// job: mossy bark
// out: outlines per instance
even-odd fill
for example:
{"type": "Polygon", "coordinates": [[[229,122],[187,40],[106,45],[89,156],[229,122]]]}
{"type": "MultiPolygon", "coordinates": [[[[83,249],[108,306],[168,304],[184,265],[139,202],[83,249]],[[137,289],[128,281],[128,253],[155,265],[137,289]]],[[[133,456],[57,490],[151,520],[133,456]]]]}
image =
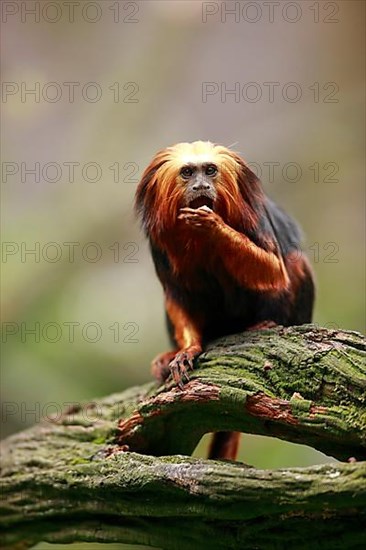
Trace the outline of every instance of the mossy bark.
{"type": "Polygon", "coordinates": [[[4,442],[2,452],[2,491],[1,514],[2,546],[9,548],[27,548],[40,541],[59,542],[91,541],[145,544],[168,549],[304,548],[355,549],[365,544],[366,504],[366,422],[366,390],[365,341],[359,334],[345,331],[320,329],[310,326],[272,329],[232,336],[216,342],[199,358],[196,369],[182,391],[170,384],[162,389],[151,383],[66,411],[62,417],[45,422],[4,442]],[[189,456],[204,433],[219,430],[231,430],[268,435],[310,445],[347,463],[281,470],[260,470],[237,463],[193,459],[189,456]]]}

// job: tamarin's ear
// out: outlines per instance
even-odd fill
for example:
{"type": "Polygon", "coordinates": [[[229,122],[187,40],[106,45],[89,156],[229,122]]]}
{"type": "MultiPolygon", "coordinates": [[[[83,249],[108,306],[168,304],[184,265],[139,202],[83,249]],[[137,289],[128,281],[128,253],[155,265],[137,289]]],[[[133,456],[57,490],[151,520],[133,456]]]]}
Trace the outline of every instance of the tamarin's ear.
{"type": "Polygon", "coordinates": [[[158,159],[158,155],[156,155],[144,171],[141,179],[139,183],[136,191],[135,200],[135,209],[138,214],[143,215],[145,210],[149,211],[153,204],[155,200],[155,191],[152,184],[152,181],[157,171],[162,165],[164,162],[164,160],[158,159]]]}
{"type": "Polygon", "coordinates": [[[260,179],[257,176],[247,165],[241,157],[235,153],[231,153],[239,167],[237,174],[237,184],[241,194],[246,204],[248,204],[255,212],[263,204],[264,196],[260,179]]]}
{"type": "Polygon", "coordinates": [[[147,191],[148,191],[149,184],[157,170],[158,169],[150,164],[145,170],[139,183],[136,190],[135,199],[135,210],[138,214],[142,214],[146,206],[145,202],[148,195],[147,191]]]}

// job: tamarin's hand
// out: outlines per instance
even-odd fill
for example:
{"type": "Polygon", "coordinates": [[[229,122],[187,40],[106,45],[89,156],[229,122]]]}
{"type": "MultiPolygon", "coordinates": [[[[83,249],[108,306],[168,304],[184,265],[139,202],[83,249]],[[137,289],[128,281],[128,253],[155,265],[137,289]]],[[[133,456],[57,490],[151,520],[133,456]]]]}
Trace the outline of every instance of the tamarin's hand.
{"type": "Polygon", "coordinates": [[[219,227],[225,225],[221,217],[208,207],[203,205],[201,208],[195,209],[188,207],[180,209],[180,214],[178,215],[178,219],[183,221],[191,227],[197,228],[203,231],[209,231],[212,238],[219,227]]]}
{"type": "MultiPolygon", "coordinates": [[[[168,328],[175,350],[159,355],[152,363],[153,376],[163,382],[170,374],[180,389],[189,378],[188,371],[194,367],[194,360],[208,342],[223,335],[275,324],[290,325],[311,322],[314,297],[314,287],[311,269],[300,248],[300,233],[296,224],[288,215],[265,196],[260,181],[238,154],[222,146],[206,142],[199,141],[191,143],[180,143],[158,152],[144,172],[136,193],[136,207],[149,240],[156,271],[164,289],[168,328]]],[[[222,456],[232,457],[238,442],[225,437],[221,440],[222,456]]],[[[217,447],[213,455],[218,456],[217,447]]]]}

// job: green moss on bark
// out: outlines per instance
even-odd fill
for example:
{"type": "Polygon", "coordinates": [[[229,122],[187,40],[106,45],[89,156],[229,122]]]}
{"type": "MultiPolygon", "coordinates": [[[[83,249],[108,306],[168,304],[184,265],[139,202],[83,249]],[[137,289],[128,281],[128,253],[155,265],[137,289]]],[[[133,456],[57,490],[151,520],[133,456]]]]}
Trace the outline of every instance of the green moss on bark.
{"type": "Polygon", "coordinates": [[[360,334],[306,327],[280,328],[229,337],[215,343],[199,358],[196,369],[182,391],[172,385],[160,389],[151,383],[66,411],[63,416],[11,437],[2,444],[2,494],[0,527],[3,547],[15,549],[17,544],[29,547],[42,540],[52,542],[127,542],[180,550],[210,548],[221,550],[238,548],[357,549],[365,544],[366,498],[366,463],[360,462],[278,470],[260,470],[237,463],[201,460],[188,457],[203,434],[210,431],[231,430],[269,435],[310,445],[342,460],[352,457],[364,460],[366,449],[366,397],[365,342],[360,334]]]}

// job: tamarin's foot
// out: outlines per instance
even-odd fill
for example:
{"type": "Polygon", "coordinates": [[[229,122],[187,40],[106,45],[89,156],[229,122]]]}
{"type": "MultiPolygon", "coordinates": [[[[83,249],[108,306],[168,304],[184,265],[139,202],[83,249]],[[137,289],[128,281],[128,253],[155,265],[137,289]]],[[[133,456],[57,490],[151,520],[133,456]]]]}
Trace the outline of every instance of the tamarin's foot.
{"type": "Polygon", "coordinates": [[[188,350],[186,351],[178,352],[170,363],[169,366],[172,378],[179,388],[183,390],[183,381],[189,381],[188,370],[193,370],[193,361],[196,355],[188,350]]]}
{"type": "Polygon", "coordinates": [[[171,351],[160,354],[154,359],[151,366],[151,370],[154,377],[161,383],[165,382],[170,376],[180,389],[182,389],[184,381],[189,382],[188,370],[193,370],[193,363],[195,358],[201,351],[201,347],[199,351],[197,346],[190,348],[177,351],[171,351]]]}
{"type": "Polygon", "coordinates": [[[151,364],[151,371],[154,377],[161,383],[162,383],[168,378],[171,373],[171,369],[169,367],[170,363],[174,358],[179,350],[174,350],[166,352],[160,354],[155,357],[151,364]]]}

